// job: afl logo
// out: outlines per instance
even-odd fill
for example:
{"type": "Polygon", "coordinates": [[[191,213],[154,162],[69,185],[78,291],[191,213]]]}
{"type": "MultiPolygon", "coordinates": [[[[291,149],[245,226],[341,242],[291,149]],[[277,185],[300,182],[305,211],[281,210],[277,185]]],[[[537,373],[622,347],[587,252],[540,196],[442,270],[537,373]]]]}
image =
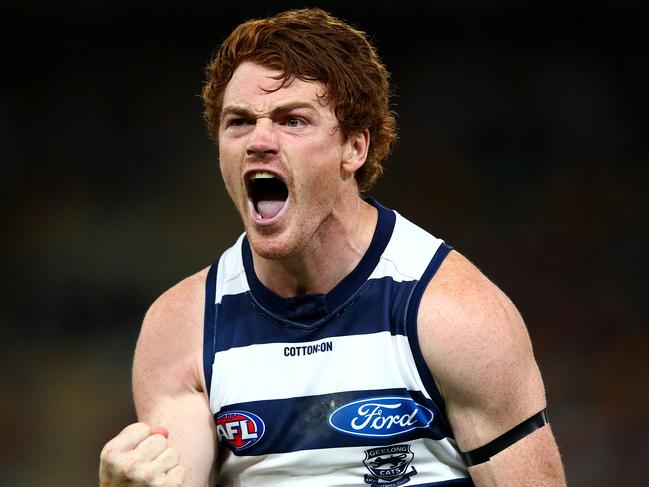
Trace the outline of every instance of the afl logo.
{"type": "Polygon", "coordinates": [[[329,423],[335,429],[344,433],[364,437],[389,437],[409,432],[417,428],[427,427],[432,421],[434,416],[433,412],[416,402],[410,397],[387,396],[362,399],[347,404],[335,410],[329,417],[329,423]]]}
{"type": "Polygon", "coordinates": [[[225,441],[231,448],[235,452],[251,447],[261,439],[265,431],[265,425],[261,418],[254,414],[249,412],[235,410],[221,413],[216,417],[216,428],[219,441],[225,441]]]}

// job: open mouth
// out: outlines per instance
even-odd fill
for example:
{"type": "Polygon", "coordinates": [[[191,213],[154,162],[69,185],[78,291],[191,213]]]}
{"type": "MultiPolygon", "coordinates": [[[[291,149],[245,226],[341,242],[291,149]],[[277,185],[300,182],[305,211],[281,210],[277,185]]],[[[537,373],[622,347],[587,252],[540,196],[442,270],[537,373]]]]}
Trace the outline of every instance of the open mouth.
{"type": "Polygon", "coordinates": [[[274,174],[260,171],[252,173],[247,180],[247,186],[248,194],[253,206],[256,215],[263,220],[270,220],[276,217],[285,206],[288,196],[288,189],[285,183],[274,174]]]}

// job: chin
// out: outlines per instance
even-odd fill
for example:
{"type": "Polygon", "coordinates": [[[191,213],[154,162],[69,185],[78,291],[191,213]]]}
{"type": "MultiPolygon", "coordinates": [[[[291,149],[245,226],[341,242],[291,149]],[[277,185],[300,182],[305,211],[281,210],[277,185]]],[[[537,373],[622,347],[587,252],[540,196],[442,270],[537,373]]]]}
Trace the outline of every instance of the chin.
{"type": "Polygon", "coordinates": [[[258,232],[247,229],[247,233],[248,239],[252,248],[256,254],[263,258],[271,260],[278,260],[293,256],[301,252],[303,247],[295,239],[287,238],[288,236],[282,234],[276,235],[265,235],[258,232]]]}

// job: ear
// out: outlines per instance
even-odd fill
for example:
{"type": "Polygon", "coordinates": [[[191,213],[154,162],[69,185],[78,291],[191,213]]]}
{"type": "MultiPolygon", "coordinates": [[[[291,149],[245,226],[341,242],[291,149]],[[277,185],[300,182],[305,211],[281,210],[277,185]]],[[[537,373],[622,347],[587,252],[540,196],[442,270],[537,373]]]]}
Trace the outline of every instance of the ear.
{"type": "Polygon", "coordinates": [[[343,145],[342,149],[341,172],[345,179],[350,176],[353,177],[354,173],[364,164],[366,160],[370,142],[370,135],[368,130],[364,128],[364,130],[355,134],[351,135],[343,145]]]}

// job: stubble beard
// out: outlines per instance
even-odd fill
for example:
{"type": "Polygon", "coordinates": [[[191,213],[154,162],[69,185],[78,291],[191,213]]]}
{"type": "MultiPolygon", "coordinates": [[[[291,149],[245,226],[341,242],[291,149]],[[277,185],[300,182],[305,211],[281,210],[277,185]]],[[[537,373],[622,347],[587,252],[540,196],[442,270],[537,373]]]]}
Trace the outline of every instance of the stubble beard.
{"type": "Polygon", "coordinates": [[[245,226],[246,233],[251,246],[255,253],[264,259],[275,260],[282,260],[301,253],[306,245],[304,229],[307,226],[300,222],[294,222],[292,227],[287,228],[280,232],[276,229],[268,228],[264,228],[260,229],[255,227],[254,223],[248,222],[245,226]]]}
{"type": "Polygon", "coordinates": [[[250,244],[256,254],[263,258],[271,260],[280,260],[298,256],[306,251],[327,218],[317,222],[318,218],[308,214],[307,210],[306,215],[293,213],[289,225],[281,231],[271,228],[256,228],[253,222],[248,222],[245,227],[250,244]]]}

